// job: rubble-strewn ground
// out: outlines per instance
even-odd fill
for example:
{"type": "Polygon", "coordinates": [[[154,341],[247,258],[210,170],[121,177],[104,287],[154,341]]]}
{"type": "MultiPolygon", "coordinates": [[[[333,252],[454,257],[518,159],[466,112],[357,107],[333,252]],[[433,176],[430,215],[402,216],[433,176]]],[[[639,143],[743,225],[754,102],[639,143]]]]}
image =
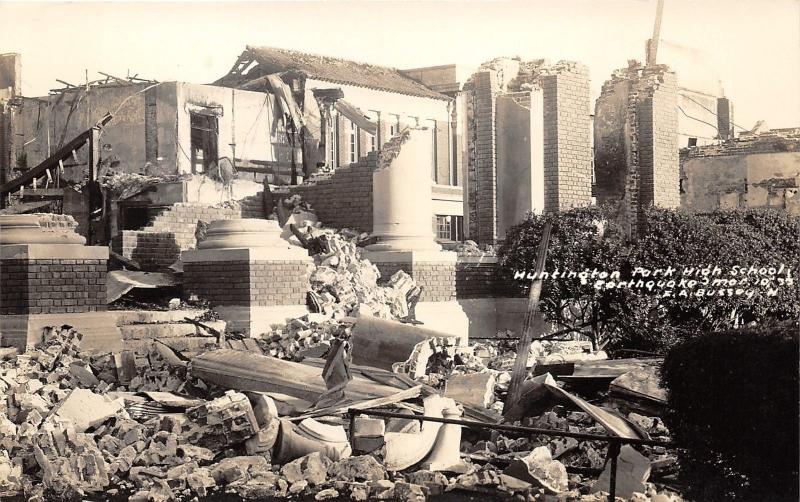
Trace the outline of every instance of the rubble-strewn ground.
{"type": "MultiPolygon", "coordinates": [[[[345,344],[343,357],[329,357],[324,373],[329,388],[336,383],[336,368],[349,373],[349,339],[360,315],[399,320],[413,316],[413,297],[420,292],[412,279],[401,271],[381,285],[376,267],[360,257],[356,234],[315,229],[307,235],[317,252],[309,287],[314,312],[237,345],[237,334],[198,337],[178,343],[156,341],[119,354],[90,354],[81,350],[81,335],[68,326],[47,329],[42,343],[22,354],[4,351],[0,371],[0,495],[35,501],[66,499],[157,501],[188,499],[223,500],[290,498],[301,500],[494,500],[507,497],[522,500],[606,500],[608,485],[605,442],[462,427],[458,465],[439,472],[427,469],[423,461],[395,473],[385,467],[389,434],[409,433],[409,444],[421,437],[419,421],[396,418],[359,420],[357,430],[349,431],[348,417],[339,410],[292,424],[286,419],[308,411],[309,401],[216,387],[192,375],[191,359],[209,351],[233,347],[257,353],[259,357],[301,361],[345,344]],[[319,446],[314,452],[295,454],[282,443],[294,433],[319,446]],[[346,432],[354,433],[353,445],[348,443],[346,432]]],[[[457,412],[472,420],[501,422],[515,354],[515,342],[505,333],[498,338],[460,346],[447,336],[430,338],[399,358],[393,369],[401,376],[398,392],[421,383],[424,393],[380,407],[408,414],[428,409],[428,396],[439,393],[460,403],[457,412]]],[[[617,492],[633,500],[679,500],[673,491],[676,455],[663,447],[622,447],[617,492]]],[[[608,388],[583,395],[591,402],[583,408],[543,398],[547,391],[530,394],[516,424],[559,431],[610,434],[587,410],[611,397],[608,388]]],[[[537,381],[557,385],[545,372],[553,361],[598,359],[587,341],[534,342],[529,360],[537,381]]],[[[658,417],[634,412],[638,403],[622,400],[622,416],[644,437],[669,440],[669,432],[658,417]]]]}

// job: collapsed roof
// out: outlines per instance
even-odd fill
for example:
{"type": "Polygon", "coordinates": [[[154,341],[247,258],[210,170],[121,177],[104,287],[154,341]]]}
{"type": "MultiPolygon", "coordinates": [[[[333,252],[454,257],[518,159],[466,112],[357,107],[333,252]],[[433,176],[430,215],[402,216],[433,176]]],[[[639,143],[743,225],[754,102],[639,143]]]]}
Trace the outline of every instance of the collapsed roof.
{"type": "Polygon", "coordinates": [[[279,48],[247,46],[246,50],[241,54],[229,73],[214,83],[218,85],[237,86],[268,74],[291,72],[299,74],[308,79],[321,80],[339,84],[350,85],[433,99],[450,100],[448,97],[432,90],[394,68],[375,65],[279,48]]]}

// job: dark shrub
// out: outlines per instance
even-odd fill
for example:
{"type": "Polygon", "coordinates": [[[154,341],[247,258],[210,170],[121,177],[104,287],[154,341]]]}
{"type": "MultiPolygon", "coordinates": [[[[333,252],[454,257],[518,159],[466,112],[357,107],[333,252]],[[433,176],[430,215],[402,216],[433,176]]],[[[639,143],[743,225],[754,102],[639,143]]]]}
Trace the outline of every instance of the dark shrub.
{"type": "MultiPolygon", "coordinates": [[[[582,332],[605,346],[606,350],[636,349],[661,353],[682,340],[751,323],[759,324],[773,320],[796,319],[800,314],[800,289],[796,281],[800,268],[800,219],[778,210],[721,210],[700,214],[651,207],[644,212],[642,234],[637,241],[626,241],[607,207],[571,209],[548,217],[554,221],[545,269],[549,271],[619,271],[622,282],[643,277],[632,273],[639,267],[651,270],[675,267],[673,286],[668,280],[659,281],[667,286],[650,289],[595,289],[594,282],[565,278],[544,280],[540,308],[547,321],[582,332]],[[782,272],[770,277],[768,286],[754,286],[762,276],[748,274],[748,286],[714,286],[713,280],[743,279],[744,274],[731,275],[736,267],[773,268],[782,272]],[[717,266],[721,275],[696,279],[710,282],[690,289],[679,286],[683,271],[717,266]],[[693,294],[705,291],[718,293],[712,296],[693,294]],[[794,281],[789,283],[789,270],[794,281]],[[736,288],[747,294],[735,293],[736,288]]],[[[532,269],[546,217],[530,214],[524,221],[509,230],[498,252],[502,269],[507,273],[532,269]]]]}
{"type": "Polygon", "coordinates": [[[662,370],[662,381],[667,389],[670,412],[665,418],[681,451],[681,466],[689,497],[698,500],[798,500],[798,371],[800,367],[798,341],[800,329],[797,322],[786,322],[777,325],[700,335],[672,347],[666,356],[662,370]]]}

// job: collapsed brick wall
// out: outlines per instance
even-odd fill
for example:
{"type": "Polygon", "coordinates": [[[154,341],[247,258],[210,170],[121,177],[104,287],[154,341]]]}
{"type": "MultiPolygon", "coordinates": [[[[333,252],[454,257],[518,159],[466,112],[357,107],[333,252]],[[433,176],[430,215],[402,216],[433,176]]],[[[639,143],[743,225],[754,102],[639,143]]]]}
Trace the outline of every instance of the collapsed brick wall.
{"type": "Polygon", "coordinates": [[[75,313],[106,310],[106,261],[94,259],[11,259],[2,261],[0,268],[0,282],[3,286],[0,292],[0,315],[68,313],[75,313]]]}
{"type": "Polygon", "coordinates": [[[741,134],[737,139],[721,143],[685,148],[680,151],[680,162],[682,163],[691,158],[731,156],[765,153],[800,152],[800,128],[768,131],[754,135],[741,134]]]}
{"type": "Polygon", "coordinates": [[[212,207],[200,204],[178,203],[167,209],[157,216],[149,226],[141,230],[124,230],[112,240],[111,246],[114,251],[130,259],[137,261],[142,268],[149,271],[164,270],[180,258],[180,252],[195,248],[196,240],[195,233],[198,221],[228,220],[242,218],[245,213],[253,213],[253,209],[245,209],[245,206],[227,207],[212,207]]]}
{"type": "Polygon", "coordinates": [[[339,228],[350,228],[365,232],[371,232],[373,227],[373,196],[372,173],[377,166],[378,152],[370,152],[366,157],[362,157],[358,162],[337,169],[332,173],[316,175],[301,185],[281,187],[265,196],[265,205],[271,210],[275,208],[279,198],[285,198],[291,195],[300,195],[315,211],[318,218],[326,227],[339,228]]]}

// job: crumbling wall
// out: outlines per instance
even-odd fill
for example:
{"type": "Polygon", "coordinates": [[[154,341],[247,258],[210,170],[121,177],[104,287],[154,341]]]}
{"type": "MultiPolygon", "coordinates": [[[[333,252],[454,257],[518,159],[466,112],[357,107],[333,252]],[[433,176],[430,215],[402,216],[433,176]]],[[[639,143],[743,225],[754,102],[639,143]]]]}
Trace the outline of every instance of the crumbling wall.
{"type": "Polygon", "coordinates": [[[604,83],[595,107],[595,122],[594,127],[596,196],[598,204],[612,204],[627,214],[626,219],[632,232],[636,230],[643,208],[653,204],[662,207],[677,207],[680,202],[679,190],[680,182],[677,136],[678,132],[677,107],[677,82],[675,74],[665,65],[642,67],[637,61],[631,61],[628,67],[614,72],[611,79],[604,83]]]}
{"type": "Polygon", "coordinates": [[[783,139],[766,137],[759,141],[738,141],[683,150],[681,158],[681,173],[682,179],[681,206],[691,211],[703,212],[719,208],[770,207],[783,209],[800,216],[800,137],[783,139]]]}
{"type": "Polygon", "coordinates": [[[378,152],[370,152],[366,157],[362,157],[358,162],[345,167],[338,168],[332,174],[320,174],[301,185],[280,187],[266,197],[265,202],[267,208],[275,208],[278,198],[283,198],[296,194],[301,196],[316,212],[319,219],[325,226],[333,228],[350,228],[366,232],[372,232],[373,202],[372,172],[377,166],[378,152]]]}
{"type": "Polygon", "coordinates": [[[658,80],[658,84],[647,84],[647,89],[637,111],[640,133],[639,141],[641,174],[641,198],[640,203],[644,206],[654,205],[659,207],[674,208],[680,205],[679,187],[680,183],[679,152],[676,132],[678,130],[677,81],[675,74],[657,70],[652,76],[658,80]]]}
{"type": "MultiPolygon", "coordinates": [[[[502,58],[485,63],[464,86],[466,92],[468,157],[467,162],[467,192],[469,220],[468,237],[482,244],[495,244],[503,238],[498,219],[498,208],[504,202],[499,199],[497,174],[499,158],[509,159],[513,154],[509,152],[502,153],[498,150],[509,146],[510,141],[499,137],[502,131],[507,132],[516,125],[499,123],[505,116],[498,118],[497,99],[507,96],[517,100],[520,95],[534,90],[542,93],[542,107],[533,107],[529,103],[517,102],[539,116],[533,118],[528,122],[535,125],[541,123],[541,137],[534,138],[540,144],[532,145],[532,151],[543,152],[543,179],[531,179],[530,183],[543,185],[545,211],[558,211],[591,204],[591,162],[588,69],[581,64],[563,61],[553,65],[546,65],[543,60],[525,61],[502,58]]],[[[537,170],[529,158],[521,169],[537,170]]],[[[519,122],[517,117],[508,116],[509,120],[519,122]]],[[[525,217],[523,213],[516,216],[518,221],[525,217]]]]}

